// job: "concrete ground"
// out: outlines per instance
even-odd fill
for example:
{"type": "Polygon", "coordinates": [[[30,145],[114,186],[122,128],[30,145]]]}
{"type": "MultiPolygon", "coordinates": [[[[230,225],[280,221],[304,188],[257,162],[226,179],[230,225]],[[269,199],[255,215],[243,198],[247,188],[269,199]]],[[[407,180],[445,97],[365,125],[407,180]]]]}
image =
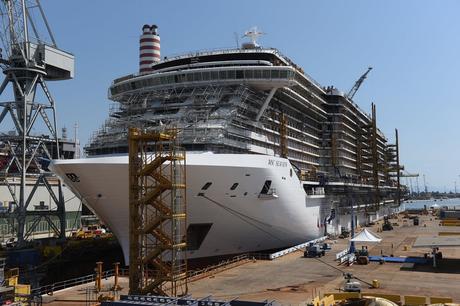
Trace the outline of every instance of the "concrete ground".
{"type": "MultiPolygon", "coordinates": [[[[296,305],[304,303],[319,293],[335,291],[343,285],[343,273],[335,268],[351,273],[355,276],[370,283],[375,279],[379,280],[382,288],[369,290],[376,292],[409,295],[439,296],[452,297],[456,302],[460,302],[460,292],[458,285],[460,281],[460,248],[442,248],[444,259],[440,264],[439,268],[435,269],[430,266],[421,266],[412,271],[400,271],[401,264],[391,263],[380,264],[373,262],[368,265],[339,266],[335,260],[335,254],[347,247],[347,240],[339,239],[334,243],[331,251],[319,260],[311,258],[302,258],[303,253],[299,251],[274,261],[259,261],[247,264],[205,279],[194,282],[189,285],[190,293],[196,297],[202,297],[210,295],[225,299],[235,298],[259,301],[267,299],[276,300],[284,305],[296,305]]],[[[370,255],[384,255],[407,256],[423,256],[430,249],[414,249],[410,248],[418,236],[436,234],[440,231],[460,232],[460,228],[450,227],[439,227],[437,220],[429,216],[421,216],[421,226],[413,226],[411,221],[405,222],[401,217],[391,221],[400,224],[392,231],[378,233],[383,239],[380,244],[373,246],[369,245],[370,255]],[[403,249],[408,245],[408,251],[403,249]]],[[[380,225],[376,225],[372,229],[375,233],[380,225]]]]}
{"type": "MultiPolygon", "coordinates": [[[[332,241],[333,245],[332,250],[319,260],[311,258],[303,258],[303,253],[299,251],[272,261],[253,261],[199,280],[189,283],[189,293],[196,298],[205,297],[211,295],[215,298],[228,300],[233,299],[260,301],[267,300],[275,300],[284,305],[299,305],[309,301],[313,296],[327,292],[334,292],[343,286],[343,279],[342,272],[349,272],[362,280],[370,283],[376,278],[382,286],[378,289],[367,289],[363,282],[364,291],[406,295],[418,295],[452,297],[456,302],[460,302],[460,292],[458,285],[460,281],[460,248],[445,248],[441,249],[444,258],[440,263],[439,268],[435,269],[430,266],[416,266],[415,270],[407,271],[400,270],[401,264],[393,263],[380,264],[373,262],[368,265],[339,266],[335,260],[335,254],[347,247],[348,240],[344,239],[332,241]]],[[[437,220],[430,216],[422,216],[420,226],[413,226],[411,221],[403,221],[402,216],[391,221],[400,224],[392,231],[378,233],[383,239],[381,243],[373,246],[368,246],[371,255],[375,255],[416,256],[422,256],[430,249],[412,249],[411,247],[417,236],[431,236],[441,231],[457,232],[460,236],[460,228],[452,227],[440,227],[437,220]]],[[[55,301],[49,305],[85,305],[86,289],[93,284],[87,284],[53,294],[55,301]]],[[[121,278],[121,285],[125,289],[120,293],[125,293],[128,286],[126,278],[121,278]]],[[[102,285],[108,288],[113,284],[113,280],[109,279],[102,285]]],[[[375,233],[380,225],[374,225],[372,229],[375,233]]]]}

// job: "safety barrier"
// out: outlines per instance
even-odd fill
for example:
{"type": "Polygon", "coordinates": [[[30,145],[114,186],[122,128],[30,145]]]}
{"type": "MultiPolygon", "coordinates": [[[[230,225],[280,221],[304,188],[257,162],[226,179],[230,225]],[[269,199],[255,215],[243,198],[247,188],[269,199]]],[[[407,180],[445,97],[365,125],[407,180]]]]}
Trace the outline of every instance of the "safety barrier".
{"type": "Polygon", "coordinates": [[[440,297],[430,297],[430,303],[433,304],[439,304],[443,303],[444,304],[449,303],[453,303],[453,299],[452,298],[440,297]]]}
{"type": "Polygon", "coordinates": [[[313,244],[325,241],[327,238],[327,236],[325,236],[309,241],[305,242],[301,244],[285,249],[278,252],[273,253],[269,255],[269,259],[272,260],[279,257],[283,256],[302,249],[307,247],[309,244],[313,243],[313,244]]]}
{"type": "Polygon", "coordinates": [[[336,254],[336,260],[338,260],[342,258],[343,257],[348,254],[349,250],[350,249],[346,249],[336,254]]]}
{"type": "Polygon", "coordinates": [[[400,295],[391,294],[377,293],[363,292],[365,293],[361,293],[361,296],[364,297],[377,297],[381,298],[386,299],[397,304],[401,304],[402,303],[402,299],[400,295]]]}
{"type": "Polygon", "coordinates": [[[223,271],[242,264],[248,262],[252,259],[257,259],[249,254],[243,254],[232,258],[218,263],[218,264],[207,267],[199,270],[189,271],[187,276],[189,281],[194,281],[223,271]]]}
{"type": "Polygon", "coordinates": [[[349,265],[352,265],[356,259],[356,258],[355,254],[348,254],[344,256],[343,256],[339,259],[339,263],[340,265],[345,263],[349,265]]]}
{"type": "Polygon", "coordinates": [[[407,295],[409,296],[404,296],[404,305],[426,305],[427,303],[427,297],[423,296],[417,296],[407,295]]]}
{"type": "Polygon", "coordinates": [[[424,305],[428,304],[449,303],[453,303],[453,299],[449,297],[431,297],[423,296],[407,295],[403,296],[401,295],[380,293],[368,292],[331,292],[323,294],[323,300],[316,296],[312,301],[312,305],[334,305],[330,304],[330,297],[334,301],[338,301],[355,298],[373,298],[373,297],[385,299],[400,305],[424,305]],[[327,296],[329,299],[325,300],[327,296]]]}
{"type": "MultiPolygon", "coordinates": [[[[58,282],[51,284],[39,287],[33,288],[31,291],[31,295],[36,296],[40,296],[45,294],[52,295],[56,291],[62,290],[71,287],[83,284],[94,282],[96,275],[92,274],[67,280],[58,282]]],[[[111,269],[103,272],[102,277],[103,279],[114,276],[115,269],[111,269]]],[[[119,275],[128,275],[128,269],[119,269],[119,275]]]]}

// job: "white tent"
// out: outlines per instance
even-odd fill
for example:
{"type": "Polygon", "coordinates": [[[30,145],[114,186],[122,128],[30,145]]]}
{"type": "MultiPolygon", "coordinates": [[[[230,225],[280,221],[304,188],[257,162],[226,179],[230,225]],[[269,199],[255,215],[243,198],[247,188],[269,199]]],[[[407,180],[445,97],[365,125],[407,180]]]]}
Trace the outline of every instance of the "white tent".
{"type": "Polygon", "coordinates": [[[365,229],[362,231],[353,238],[349,240],[355,242],[372,243],[377,243],[381,242],[382,239],[372,232],[367,229],[365,229]]]}

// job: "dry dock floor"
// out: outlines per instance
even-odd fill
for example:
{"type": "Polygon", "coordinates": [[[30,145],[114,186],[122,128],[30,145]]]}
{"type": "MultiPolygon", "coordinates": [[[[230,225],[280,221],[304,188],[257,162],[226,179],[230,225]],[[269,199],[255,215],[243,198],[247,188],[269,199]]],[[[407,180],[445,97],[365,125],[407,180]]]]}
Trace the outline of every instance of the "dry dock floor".
{"type": "MultiPolygon", "coordinates": [[[[373,261],[368,265],[339,266],[335,259],[335,254],[347,247],[348,239],[339,239],[332,242],[332,250],[319,260],[312,258],[303,258],[303,253],[299,251],[272,261],[257,260],[249,262],[233,268],[189,283],[189,293],[196,298],[205,297],[211,295],[215,298],[227,300],[237,298],[244,300],[260,301],[265,300],[275,300],[284,305],[303,305],[315,295],[327,292],[336,292],[343,284],[343,277],[341,272],[332,267],[338,268],[370,283],[375,279],[379,280],[381,288],[377,289],[369,289],[363,284],[364,291],[395,294],[452,297],[455,302],[460,302],[460,248],[442,248],[443,258],[439,268],[417,265],[415,269],[410,271],[400,270],[401,264],[397,263],[390,263],[380,264],[373,261]]],[[[411,220],[404,221],[402,216],[391,221],[400,224],[394,230],[378,233],[383,239],[381,243],[376,245],[368,245],[370,255],[383,255],[406,256],[422,256],[430,249],[412,249],[411,246],[418,236],[432,236],[441,231],[456,232],[460,233],[460,228],[454,227],[440,227],[437,220],[431,216],[420,216],[420,226],[413,226],[411,220]],[[406,251],[405,246],[410,247],[406,251]]],[[[85,289],[92,284],[86,284],[56,293],[52,296],[58,300],[47,305],[85,305],[85,289]]],[[[127,278],[122,278],[123,294],[127,287],[127,278]]],[[[375,233],[381,223],[371,227],[375,233]]],[[[106,280],[107,286],[114,281],[106,280]]],[[[361,248],[359,243],[356,248],[361,248]]]]}

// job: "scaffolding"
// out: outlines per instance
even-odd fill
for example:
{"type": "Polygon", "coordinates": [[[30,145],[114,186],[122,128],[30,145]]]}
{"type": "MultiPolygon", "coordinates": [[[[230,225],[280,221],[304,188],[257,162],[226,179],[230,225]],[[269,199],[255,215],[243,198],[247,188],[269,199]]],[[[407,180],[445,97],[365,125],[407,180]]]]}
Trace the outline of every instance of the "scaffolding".
{"type": "Polygon", "coordinates": [[[383,168],[385,161],[381,161],[381,152],[379,152],[378,141],[378,132],[376,120],[376,107],[374,103],[372,103],[372,111],[369,124],[362,127],[365,130],[364,145],[359,146],[360,151],[361,164],[359,167],[362,172],[362,176],[365,181],[371,181],[373,186],[370,190],[372,200],[373,198],[372,204],[365,207],[366,214],[374,214],[379,210],[381,197],[380,190],[380,173],[383,168]]]}
{"type": "Polygon", "coordinates": [[[282,111],[280,114],[280,133],[279,131],[280,137],[280,157],[285,158],[289,157],[288,156],[288,148],[287,129],[287,121],[286,116],[282,111]]]}
{"type": "Polygon", "coordinates": [[[399,206],[401,202],[401,184],[400,186],[401,171],[404,170],[404,167],[400,165],[399,156],[399,140],[398,131],[399,130],[395,129],[395,144],[388,144],[386,152],[386,162],[387,160],[385,171],[388,181],[390,181],[396,178],[396,186],[397,190],[396,195],[394,202],[395,206],[399,206]]]}
{"type": "Polygon", "coordinates": [[[172,296],[181,296],[187,294],[186,227],[186,188],[185,151],[179,147],[177,129],[173,129],[162,132],[150,132],[130,127],[129,134],[129,145],[130,223],[129,227],[130,235],[130,294],[152,294],[172,296]]]}

